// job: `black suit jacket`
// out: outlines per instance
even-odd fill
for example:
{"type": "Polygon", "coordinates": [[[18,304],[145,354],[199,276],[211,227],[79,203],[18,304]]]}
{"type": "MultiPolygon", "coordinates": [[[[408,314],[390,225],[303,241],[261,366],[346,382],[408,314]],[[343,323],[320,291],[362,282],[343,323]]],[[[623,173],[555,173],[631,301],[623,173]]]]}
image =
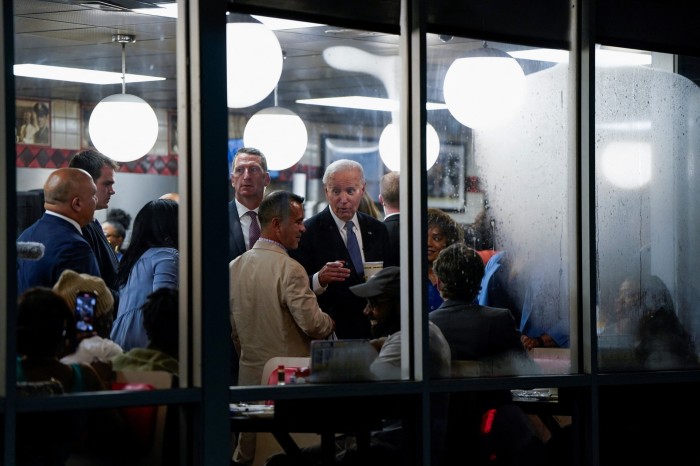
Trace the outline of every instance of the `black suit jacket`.
{"type": "Polygon", "coordinates": [[[392,260],[395,265],[400,265],[400,214],[398,213],[392,215],[384,220],[384,223],[388,231],[391,245],[391,254],[392,260]]]}
{"type": "Polygon", "coordinates": [[[229,254],[228,258],[229,262],[246,252],[246,247],[235,200],[231,200],[228,208],[229,216],[229,254]]]}
{"type": "MultiPolygon", "coordinates": [[[[341,235],[328,207],[303,222],[307,230],[302,235],[299,247],[288,253],[304,266],[311,282],[313,275],[317,272],[328,262],[343,260],[351,263],[351,259],[341,235]]],[[[370,321],[363,313],[367,299],[358,297],[350,291],[349,287],[364,282],[364,277],[360,277],[351,266],[351,275],[343,282],[335,282],[330,284],[324,293],[317,296],[320,307],[336,321],[336,335],[340,338],[370,338],[370,321]]],[[[380,221],[368,215],[358,212],[358,219],[361,230],[365,261],[384,261],[384,266],[397,265],[391,260],[389,236],[385,225],[380,221]]]]}
{"type": "Polygon", "coordinates": [[[115,286],[116,278],[118,267],[118,261],[113,249],[107,240],[99,221],[94,220],[82,228],[83,237],[88,241],[96,257],[100,271],[100,275],[110,289],[114,290],[115,286]]]}
{"type": "Polygon", "coordinates": [[[81,229],[83,236],[89,244],[95,255],[100,272],[101,277],[113,295],[114,300],[113,313],[116,319],[117,310],[119,305],[119,292],[116,288],[116,281],[119,263],[115,253],[112,247],[109,243],[98,220],[94,220],[81,229]]]}

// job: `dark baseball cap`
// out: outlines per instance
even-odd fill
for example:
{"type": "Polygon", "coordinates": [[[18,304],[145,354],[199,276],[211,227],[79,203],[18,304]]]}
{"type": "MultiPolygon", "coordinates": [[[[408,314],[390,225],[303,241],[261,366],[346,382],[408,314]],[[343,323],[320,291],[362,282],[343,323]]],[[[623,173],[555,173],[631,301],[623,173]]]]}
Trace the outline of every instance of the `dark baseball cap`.
{"type": "Polygon", "coordinates": [[[361,284],[350,287],[350,290],[359,297],[372,298],[384,296],[389,297],[400,296],[400,267],[394,266],[383,268],[366,282],[361,284]]]}

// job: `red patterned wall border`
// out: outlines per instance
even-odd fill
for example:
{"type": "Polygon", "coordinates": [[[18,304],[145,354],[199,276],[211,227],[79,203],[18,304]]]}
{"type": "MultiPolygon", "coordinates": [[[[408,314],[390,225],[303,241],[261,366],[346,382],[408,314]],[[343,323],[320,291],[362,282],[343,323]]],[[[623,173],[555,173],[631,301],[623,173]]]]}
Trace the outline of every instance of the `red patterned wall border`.
{"type": "MultiPolygon", "coordinates": [[[[36,145],[16,144],[16,166],[23,168],[60,168],[68,166],[68,162],[71,156],[78,151],[74,150],[58,149],[36,145]]],[[[154,174],[168,176],[177,176],[178,172],[178,157],[175,153],[165,156],[147,155],[136,161],[120,163],[120,168],[118,172],[148,174],[154,174]]]]}

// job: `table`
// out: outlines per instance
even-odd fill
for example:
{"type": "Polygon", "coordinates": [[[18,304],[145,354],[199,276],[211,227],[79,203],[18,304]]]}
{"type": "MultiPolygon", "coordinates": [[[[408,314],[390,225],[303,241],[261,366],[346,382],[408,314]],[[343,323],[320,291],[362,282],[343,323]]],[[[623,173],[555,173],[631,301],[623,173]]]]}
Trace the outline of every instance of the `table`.
{"type": "Polygon", "coordinates": [[[379,398],[343,398],[279,400],[275,401],[274,410],[270,416],[254,417],[237,414],[232,414],[230,418],[230,427],[233,432],[270,432],[288,455],[297,455],[301,451],[289,433],[315,433],[321,435],[321,446],[323,462],[332,465],[335,461],[335,434],[340,433],[357,436],[358,451],[369,449],[370,432],[382,429],[382,417],[387,414],[387,403],[379,398]]]}

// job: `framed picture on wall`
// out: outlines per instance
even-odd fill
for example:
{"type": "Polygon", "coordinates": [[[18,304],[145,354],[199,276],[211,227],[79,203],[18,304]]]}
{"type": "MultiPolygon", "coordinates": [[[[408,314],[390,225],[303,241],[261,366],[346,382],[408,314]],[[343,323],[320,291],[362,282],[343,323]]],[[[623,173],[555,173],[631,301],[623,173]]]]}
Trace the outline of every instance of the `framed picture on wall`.
{"type": "Polygon", "coordinates": [[[95,149],[89,134],[89,120],[92,112],[96,105],[82,105],[81,108],[81,149],[95,149]]]}
{"type": "Polygon", "coordinates": [[[178,139],[177,116],[177,112],[173,111],[168,111],[168,155],[178,155],[178,139]]]}
{"type": "Polygon", "coordinates": [[[372,200],[377,200],[379,193],[379,183],[382,176],[387,170],[383,163],[379,154],[378,141],[374,140],[351,138],[351,137],[328,135],[321,135],[322,172],[330,164],[335,161],[342,159],[348,159],[353,160],[359,163],[363,166],[366,183],[366,190],[372,200]]]}
{"type": "Polygon", "coordinates": [[[16,115],[15,138],[17,143],[24,144],[50,145],[51,141],[51,132],[50,128],[51,120],[50,101],[44,100],[36,100],[16,99],[16,115]]]}
{"type": "Polygon", "coordinates": [[[441,144],[439,156],[435,164],[428,170],[427,179],[428,206],[453,211],[463,211],[465,207],[465,179],[466,175],[465,154],[465,146],[458,144],[441,144]]]}

